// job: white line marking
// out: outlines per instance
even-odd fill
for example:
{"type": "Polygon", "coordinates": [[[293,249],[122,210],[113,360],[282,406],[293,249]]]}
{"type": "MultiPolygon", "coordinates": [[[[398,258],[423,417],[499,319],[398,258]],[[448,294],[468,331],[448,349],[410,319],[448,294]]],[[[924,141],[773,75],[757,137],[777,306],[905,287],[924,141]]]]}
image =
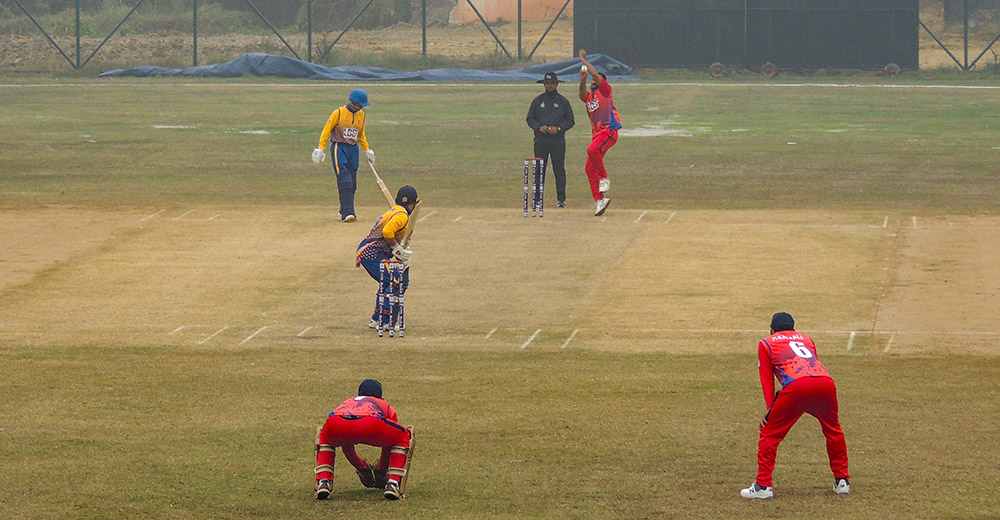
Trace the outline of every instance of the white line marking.
{"type": "Polygon", "coordinates": [[[418,218],[418,222],[422,222],[423,221],[432,215],[437,211],[435,210],[433,210],[431,211],[419,219],[418,218]]]}
{"type": "Polygon", "coordinates": [[[890,335],[886,346],[882,353],[884,353],[888,352],[891,346],[894,335],[890,335]]]}
{"type": "Polygon", "coordinates": [[[194,210],[192,209],[172,219],[172,220],[176,221],[193,212],[194,210]]]}
{"type": "Polygon", "coordinates": [[[916,228],[917,226],[917,218],[918,217],[914,216],[912,218],[913,227],[916,228]]]}
{"type": "Polygon", "coordinates": [[[676,211],[675,211],[671,213],[664,223],[669,223],[670,221],[677,213],[676,211]]]}
{"type": "Polygon", "coordinates": [[[185,328],[185,325],[181,325],[169,333],[168,334],[168,335],[172,335],[177,332],[178,332],[184,328],[185,328]]]}
{"type": "Polygon", "coordinates": [[[156,216],[165,211],[165,209],[161,209],[161,210],[142,219],[141,221],[144,222],[156,216]]]}
{"type": "Polygon", "coordinates": [[[304,334],[313,328],[313,326],[309,326],[298,334],[295,336],[300,337],[304,336],[302,335],[304,334]]]}
{"type": "Polygon", "coordinates": [[[855,331],[852,331],[850,334],[849,340],[847,344],[846,350],[848,351],[852,351],[853,344],[855,337],[855,331]]]}
{"type": "Polygon", "coordinates": [[[634,222],[635,223],[637,223],[647,214],[648,210],[644,210],[638,217],[634,222]]]}
{"type": "Polygon", "coordinates": [[[267,326],[263,326],[255,332],[240,342],[237,346],[242,345],[254,338],[256,336],[263,331],[269,327],[267,326]]]}
{"type": "Polygon", "coordinates": [[[889,216],[887,215],[886,215],[883,222],[882,228],[886,228],[889,220],[889,216]]]}
{"type": "Polygon", "coordinates": [[[543,329],[537,329],[526,342],[523,343],[520,347],[520,349],[525,349],[537,336],[541,331],[543,329]]]}
{"type": "Polygon", "coordinates": [[[207,219],[209,221],[213,220],[221,215],[222,214],[217,214],[207,219]]]}
{"type": "Polygon", "coordinates": [[[566,347],[575,336],[578,333],[579,329],[574,329],[573,331],[566,341],[561,345],[561,349],[566,347]]]}
{"type": "Polygon", "coordinates": [[[457,222],[462,219],[462,216],[460,216],[453,220],[455,221],[452,222],[457,222]]]}
{"type": "Polygon", "coordinates": [[[485,337],[484,340],[488,340],[498,329],[497,328],[493,328],[485,337]]]}
{"type": "Polygon", "coordinates": [[[220,329],[214,333],[200,341],[198,344],[202,344],[206,342],[225,330],[229,328],[228,326],[225,326],[220,329]]]}
{"type": "Polygon", "coordinates": [[[601,223],[602,222],[606,221],[607,217],[605,216],[601,219],[601,223]]]}

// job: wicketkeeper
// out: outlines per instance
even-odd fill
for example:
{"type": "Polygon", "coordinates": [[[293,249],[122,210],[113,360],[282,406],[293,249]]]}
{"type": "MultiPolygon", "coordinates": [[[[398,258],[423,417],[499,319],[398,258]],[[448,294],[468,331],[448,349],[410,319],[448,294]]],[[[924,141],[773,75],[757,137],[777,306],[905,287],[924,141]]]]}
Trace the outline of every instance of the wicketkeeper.
{"type": "Polygon", "coordinates": [[[356,220],[354,201],[357,185],[357,173],[359,166],[359,145],[365,152],[367,161],[371,163],[375,162],[375,154],[368,143],[365,131],[365,115],[363,108],[369,105],[368,95],[363,89],[354,89],[349,95],[349,101],[332,112],[321,134],[318,145],[312,153],[312,160],[317,164],[322,163],[325,157],[327,144],[329,143],[332,164],[337,180],[340,208],[339,212],[341,220],[345,222],[352,222],[356,220]]]}
{"type": "MultiPolygon", "coordinates": [[[[377,297],[382,290],[379,267],[383,261],[392,260],[403,262],[404,268],[400,288],[400,294],[404,294],[408,286],[409,276],[408,264],[413,252],[402,244],[402,240],[406,233],[410,215],[419,201],[416,189],[408,184],[398,190],[395,200],[396,205],[382,215],[372,228],[369,234],[360,243],[357,249],[356,266],[363,267],[376,282],[380,282],[377,297]]],[[[378,328],[380,311],[385,318],[391,317],[390,298],[376,298],[383,303],[380,308],[376,308],[369,323],[369,328],[378,328]]],[[[384,319],[384,323],[390,323],[389,319],[384,319]]]]}
{"type": "Polygon", "coordinates": [[[761,422],[758,445],[758,473],[754,484],[740,492],[742,497],[752,499],[768,499],[773,497],[772,476],[778,446],[791,428],[805,412],[818,419],[825,437],[830,467],[835,478],[833,489],[838,495],[847,495],[850,490],[847,451],[845,437],[839,422],[836,387],[827,370],[817,357],[817,350],[812,340],[804,334],[795,331],[793,317],[787,313],[780,312],[773,315],[770,326],[771,335],[761,340],[758,345],[759,375],[764,397],[768,410],[761,422]],[[782,383],[782,389],[775,394],[774,377],[782,383]]]}
{"type": "Polygon", "coordinates": [[[396,500],[403,496],[409,459],[412,455],[411,444],[412,430],[399,424],[395,409],[382,398],[382,386],[376,379],[366,379],[360,384],[357,396],[346,400],[330,413],[325,423],[317,432],[315,470],[317,482],[315,495],[317,499],[327,499],[331,492],[335,458],[335,448],[340,447],[347,459],[356,470],[362,484],[369,488],[383,488],[385,499],[396,500]],[[375,465],[359,457],[355,447],[359,443],[383,448],[379,460],[375,465]]]}

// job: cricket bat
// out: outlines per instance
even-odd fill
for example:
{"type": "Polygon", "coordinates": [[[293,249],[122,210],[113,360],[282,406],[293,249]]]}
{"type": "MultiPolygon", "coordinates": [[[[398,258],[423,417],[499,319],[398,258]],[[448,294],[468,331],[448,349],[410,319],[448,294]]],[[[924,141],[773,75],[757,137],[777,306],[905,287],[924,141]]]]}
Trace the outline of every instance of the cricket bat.
{"type": "Polygon", "coordinates": [[[388,203],[390,209],[395,206],[395,202],[394,198],[378,174],[374,166],[373,162],[368,162],[369,165],[375,177],[377,184],[385,197],[388,203]]]}
{"type": "Polygon", "coordinates": [[[404,248],[408,248],[408,247],[413,230],[417,222],[416,218],[419,213],[421,203],[422,202],[418,201],[409,216],[406,228],[406,231],[401,242],[404,248]]]}

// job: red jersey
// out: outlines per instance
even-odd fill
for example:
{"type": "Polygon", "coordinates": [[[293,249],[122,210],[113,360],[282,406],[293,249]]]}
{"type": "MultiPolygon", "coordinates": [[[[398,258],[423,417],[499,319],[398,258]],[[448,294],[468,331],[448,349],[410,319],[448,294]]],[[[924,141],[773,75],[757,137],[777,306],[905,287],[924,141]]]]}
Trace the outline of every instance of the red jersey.
{"type": "Polygon", "coordinates": [[[605,129],[618,130],[622,127],[618,113],[614,105],[611,86],[602,78],[599,88],[593,90],[589,90],[585,101],[588,114],[592,127],[592,135],[596,135],[601,131],[605,129]]]}
{"type": "Polygon", "coordinates": [[[379,398],[368,396],[358,396],[349,399],[340,404],[334,411],[330,413],[330,416],[339,416],[351,418],[356,418],[370,416],[386,419],[397,423],[397,417],[396,412],[389,403],[379,398]]]}
{"type": "Polygon", "coordinates": [[[829,377],[829,373],[817,357],[817,350],[812,340],[808,336],[792,330],[775,333],[761,340],[758,345],[759,374],[766,404],[770,408],[775,398],[774,385],[774,378],[778,378],[783,388],[796,379],[807,377],[829,377]]]}

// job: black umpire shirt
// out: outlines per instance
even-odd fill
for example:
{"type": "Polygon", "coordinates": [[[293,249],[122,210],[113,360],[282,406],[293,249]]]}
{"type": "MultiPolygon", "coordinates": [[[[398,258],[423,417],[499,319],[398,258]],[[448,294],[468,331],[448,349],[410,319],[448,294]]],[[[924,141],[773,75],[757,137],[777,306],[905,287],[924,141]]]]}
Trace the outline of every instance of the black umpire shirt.
{"type": "Polygon", "coordinates": [[[546,91],[534,98],[530,106],[526,119],[527,125],[535,131],[534,143],[553,143],[565,141],[565,132],[575,125],[575,119],[571,105],[567,99],[557,91],[551,92],[546,91]],[[539,129],[543,126],[556,126],[559,130],[555,135],[540,132],[539,129]]]}

